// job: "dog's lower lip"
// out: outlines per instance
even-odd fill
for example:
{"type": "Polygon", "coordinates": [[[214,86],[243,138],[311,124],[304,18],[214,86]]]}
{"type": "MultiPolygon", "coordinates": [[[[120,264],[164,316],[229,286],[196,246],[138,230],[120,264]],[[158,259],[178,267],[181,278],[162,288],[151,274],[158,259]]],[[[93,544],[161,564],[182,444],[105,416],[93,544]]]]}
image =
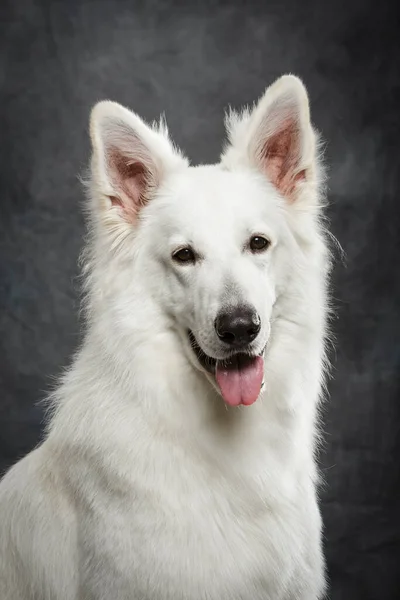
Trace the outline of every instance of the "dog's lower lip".
{"type": "MultiPolygon", "coordinates": [[[[195,337],[192,331],[190,329],[188,332],[188,337],[193,351],[200,365],[208,372],[214,375],[217,363],[217,359],[209,356],[202,350],[195,337]]],[[[249,358],[249,354],[244,352],[233,354],[233,355],[224,359],[224,362],[228,364],[234,361],[238,356],[249,358]]],[[[265,346],[259,354],[259,356],[262,356],[265,350],[265,346]]]]}
{"type": "Polygon", "coordinates": [[[204,369],[210,373],[214,374],[217,362],[215,358],[210,357],[203,352],[196,339],[192,331],[189,329],[188,334],[189,340],[193,351],[199,363],[204,369]]]}

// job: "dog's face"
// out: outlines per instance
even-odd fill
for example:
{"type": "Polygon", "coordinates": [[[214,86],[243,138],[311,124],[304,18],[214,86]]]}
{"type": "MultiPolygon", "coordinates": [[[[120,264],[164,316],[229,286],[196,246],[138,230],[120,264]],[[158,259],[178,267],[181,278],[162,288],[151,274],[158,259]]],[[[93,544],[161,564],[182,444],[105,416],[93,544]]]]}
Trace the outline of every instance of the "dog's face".
{"type": "Polygon", "coordinates": [[[181,334],[186,348],[193,361],[212,374],[216,371],[216,362],[230,361],[244,355],[257,357],[262,355],[269,337],[271,312],[275,297],[275,280],[274,267],[278,240],[284,230],[281,203],[272,186],[245,172],[230,172],[218,166],[205,166],[188,169],[184,176],[176,175],[167,180],[165,188],[145,212],[146,223],[142,238],[149,259],[154,263],[152,269],[157,272],[159,299],[160,305],[169,312],[181,334]],[[147,247],[147,240],[157,240],[157,245],[147,247]]]}
{"type": "Polygon", "coordinates": [[[95,184],[99,188],[109,230],[128,239],[131,231],[141,274],[151,283],[151,294],[178,334],[192,364],[203,371],[218,387],[226,402],[233,405],[253,403],[259,395],[263,380],[263,355],[269,339],[274,302],[290,273],[290,258],[296,244],[288,223],[290,209],[314,178],[314,137],[309,121],[307,97],[303,85],[295,78],[287,76],[271,86],[252,113],[241,118],[231,117],[230,128],[231,145],[223,156],[220,165],[191,167],[172,146],[165,131],[150,129],[135,115],[113,103],[102,103],[95,108],[92,119],[95,184]]]}

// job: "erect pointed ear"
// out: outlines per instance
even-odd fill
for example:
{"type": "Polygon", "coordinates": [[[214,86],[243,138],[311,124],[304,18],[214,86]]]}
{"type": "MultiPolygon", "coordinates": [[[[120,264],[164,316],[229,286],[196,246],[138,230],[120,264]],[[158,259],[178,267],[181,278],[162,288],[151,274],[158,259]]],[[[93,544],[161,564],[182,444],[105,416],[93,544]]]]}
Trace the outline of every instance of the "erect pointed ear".
{"type": "Polygon", "coordinates": [[[101,198],[103,209],[108,210],[118,206],[118,213],[127,221],[135,223],[140,210],[150,199],[168,172],[187,166],[187,162],[173,146],[169,139],[165,125],[161,125],[157,128],[148,126],[135,114],[118,104],[110,101],[104,101],[97,104],[91,112],[90,130],[93,149],[92,166],[92,181],[96,192],[101,198]]]}
{"type": "Polygon", "coordinates": [[[280,78],[268,88],[252,112],[246,112],[241,116],[231,112],[227,119],[227,127],[231,144],[221,159],[229,166],[237,164],[245,164],[259,169],[289,202],[295,202],[304,188],[304,184],[316,184],[316,137],[311,125],[307,92],[302,82],[295,76],[288,75],[280,78]]]}

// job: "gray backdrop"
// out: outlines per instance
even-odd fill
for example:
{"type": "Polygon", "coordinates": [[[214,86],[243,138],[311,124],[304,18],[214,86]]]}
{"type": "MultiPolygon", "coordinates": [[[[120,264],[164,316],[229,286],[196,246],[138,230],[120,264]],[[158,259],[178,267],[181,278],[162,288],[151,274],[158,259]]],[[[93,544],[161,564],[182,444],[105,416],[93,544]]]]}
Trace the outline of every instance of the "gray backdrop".
{"type": "Polygon", "coordinates": [[[87,130],[89,109],[98,99],[111,98],[129,106],[150,120],[165,112],[174,138],[195,162],[213,162],[218,156],[223,135],[222,112],[229,103],[236,107],[253,101],[276,76],[289,71],[300,75],[309,87],[314,121],[326,140],[326,156],[330,169],[329,195],[331,227],[346,252],[346,261],[337,261],[332,286],[338,318],[332,323],[337,339],[330,399],[324,413],[326,444],[320,461],[326,481],[322,499],[332,600],[398,600],[400,596],[400,568],[399,463],[400,454],[399,333],[399,197],[399,36],[396,4],[363,0],[332,1],[302,0],[176,2],[120,0],[2,0],[0,7],[0,80],[1,84],[0,129],[1,254],[0,299],[0,472],[38,443],[42,429],[43,410],[37,403],[51,386],[53,377],[62,371],[78,342],[78,310],[77,259],[84,231],[81,207],[84,197],[77,176],[87,165],[89,149],[87,130]]]}

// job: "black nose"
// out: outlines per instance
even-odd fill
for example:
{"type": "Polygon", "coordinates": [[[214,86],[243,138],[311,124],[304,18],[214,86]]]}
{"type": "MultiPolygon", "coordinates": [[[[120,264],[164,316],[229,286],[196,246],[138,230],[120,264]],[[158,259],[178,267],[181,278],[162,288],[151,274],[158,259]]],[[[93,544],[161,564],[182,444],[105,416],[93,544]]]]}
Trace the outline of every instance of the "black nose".
{"type": "Polygon", "coordinates": [[[215,329],[219,338],[225,343],[235,347],[245,346],[254,340],[260,331],[261,325],[260,319],[256,311],[252,308],[248,306],[239,306],[227,312],[221,312],[217,317],[215,321],[215,329]]]}

